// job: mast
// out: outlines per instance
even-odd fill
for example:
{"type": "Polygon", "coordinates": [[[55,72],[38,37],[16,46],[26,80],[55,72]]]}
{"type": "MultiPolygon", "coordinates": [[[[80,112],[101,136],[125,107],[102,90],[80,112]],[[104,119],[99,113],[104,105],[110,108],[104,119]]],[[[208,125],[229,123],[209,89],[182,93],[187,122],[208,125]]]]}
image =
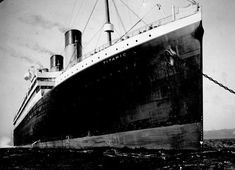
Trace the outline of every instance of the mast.
{"type": "Polygon", "coordinates": [[[111,34],[112,33],[114,28],[112,27],[114,27],[112,23],[111,25],[110,19],[109,6],[108,0],[105,0],[105,4],[106,18],[106,22],[104,26],[104,31],[107,32],[107,39],[110,47],[112,45],[112,41],[111,34]]]}

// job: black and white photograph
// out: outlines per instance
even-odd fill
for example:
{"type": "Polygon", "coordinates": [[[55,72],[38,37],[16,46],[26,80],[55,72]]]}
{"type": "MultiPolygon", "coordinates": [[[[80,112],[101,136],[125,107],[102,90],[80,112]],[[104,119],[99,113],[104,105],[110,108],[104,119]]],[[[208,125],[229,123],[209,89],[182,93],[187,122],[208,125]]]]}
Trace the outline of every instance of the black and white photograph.
{"type": "Polygon", "coordinates": [[[224,1],[220,0],[65,0],[0,0],[0,169],[79,169],[83,170],[158,169],[235,169],[235,34],[235,1],[231,0],[224,1]]]}

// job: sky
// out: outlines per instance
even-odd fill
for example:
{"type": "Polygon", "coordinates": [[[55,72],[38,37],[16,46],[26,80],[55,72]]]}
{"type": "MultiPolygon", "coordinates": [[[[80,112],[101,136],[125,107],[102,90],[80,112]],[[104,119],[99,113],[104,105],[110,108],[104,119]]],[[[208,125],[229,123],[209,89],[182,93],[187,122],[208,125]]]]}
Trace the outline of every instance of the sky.
{"type": "MultiPolygon", "coordinates": [[[[83,51],[86,53],[104,43],[106,38],[101,29],[104,22],[104,7],[103,0],[99,0],[92,16],[85,30],[84,28],[92,10],[95,0],[42,0],[38,1],[26,0],[0,0],[0,147],[12,144],[13,122],[14,116],[19,108],[28,88],[29,84],[23,78],[24,75],[31,66],[40,67],[49,67],[49,59],[52,54],[60,54],[64,55],[64,32],[71,28],[80,29],[83,33],[83,51]]],[[[235,0],[198,0],[202,7],[204,33],[203,46],[203,72],[209,75],[230,88],[235,89],[235,51],[234,47],[235,43],[235,0]]],[[[226,129],[235,128],[235,95],[228,92],[217,85],[204,78],[203,86],[204,130],[226,129]]],[[[167,15],[171,9],[169,7],[172,2],[177,6],[182,7],[188,4],[187,0],[125,0],[124,2],[141,17],[146,16],[144,20],[149,23],[167,15]],[[151,9],[156,2],[161,4],[161,10],[151,9]]],[[[112,22],[115,26],[114,38],[120,37],[124,32],[125,28],[127,30],[138,20],[137,16],[127,9],[125,5],[119,0],[115,0],[115,3],[118,8],[119,14],[123,21],[124,29],[122,26],[113,4],[110,0],[111,16],[112,22]]],[[[141,22],[137,27],[144,26],[141,22]]]]}

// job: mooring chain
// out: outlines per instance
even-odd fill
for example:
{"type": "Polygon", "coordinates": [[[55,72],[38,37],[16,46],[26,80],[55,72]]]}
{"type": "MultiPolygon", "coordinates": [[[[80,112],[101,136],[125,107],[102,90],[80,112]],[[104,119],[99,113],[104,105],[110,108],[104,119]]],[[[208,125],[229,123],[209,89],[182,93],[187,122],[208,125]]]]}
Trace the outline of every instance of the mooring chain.
{"type": "Polygon", "coordinates": [[[235,91],[228,87],[219,82],[206,74],[202,73],[202,75],[211,81],[223,88],[231,93],[235,94],[235,91]]]}
{"type": "MultiPolygon", "coordinates": [[[[201,71],[202,70],[198,70],[198,73],[202,75],[206,78],[219,86],[224,89],[233,94],[235,94],[235,91],[219,82],[201,71]]],[[[190,69],[190,65],[185,62],[184,60],[180,59],[180,57],[170,48],[164,51],[166,52],[165,57],[172,57],[172,59],[177,58],[176,61],[180,61],[180,62],[188,65],[190,69]],[[168,55],[168,56],[166,55],[167,53],[168,55]]],[[[171,63],[169,63],[169,64],[173,66],[171,63]]],[[[170,59],[168,60],[170,61],[170,59]]]]}

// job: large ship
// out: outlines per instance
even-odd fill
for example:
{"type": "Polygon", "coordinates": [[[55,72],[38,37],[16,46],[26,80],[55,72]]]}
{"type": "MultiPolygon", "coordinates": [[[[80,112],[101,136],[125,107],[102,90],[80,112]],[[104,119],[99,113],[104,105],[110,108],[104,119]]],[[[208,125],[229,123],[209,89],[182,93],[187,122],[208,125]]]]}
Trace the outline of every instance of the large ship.
{"type": "Polygon", "coordinates": [[[105,0],[106,6],[107,19],[104,28],[108,36],[108,45],[87,55],[82,55],[82,35],[80,31],[75,29],[69,30],[65,33],[65,63],[62,55],[52,55],[50,69],[42,69],[32,70],[24,77],[32,82],[30,87],[14,119],[14,145],[19,146],[54,147],[82,148],[97,147],[122,147],[156,149],[199,149],[202,139],[202,73],[202,42],[203,32],[200,5],[193,3],[185,9],[176,11],[173,5],[171,15],[125,35],[118,40],[112,41],[111,36],[113,29],[109,16],[108,0],[105,0]]]}

